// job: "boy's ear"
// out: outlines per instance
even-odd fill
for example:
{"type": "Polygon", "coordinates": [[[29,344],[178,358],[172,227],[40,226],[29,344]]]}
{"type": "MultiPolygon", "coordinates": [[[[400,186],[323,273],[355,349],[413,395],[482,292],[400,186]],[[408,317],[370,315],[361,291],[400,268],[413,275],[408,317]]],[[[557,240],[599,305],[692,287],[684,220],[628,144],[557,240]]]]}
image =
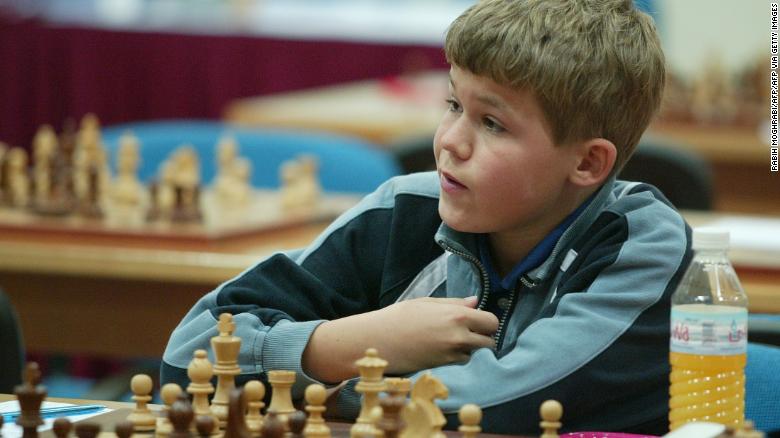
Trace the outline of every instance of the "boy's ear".
{"type": "Polygon", "coordinates": [[[610,174],[614,166],[616,160],[617,152],[616,146],[610,141],[602,138],[594,138],[583,142],[576,146],[577,165],[570,175],[571,182],[580,186],[591,186],[601,184],[610,174]]]}

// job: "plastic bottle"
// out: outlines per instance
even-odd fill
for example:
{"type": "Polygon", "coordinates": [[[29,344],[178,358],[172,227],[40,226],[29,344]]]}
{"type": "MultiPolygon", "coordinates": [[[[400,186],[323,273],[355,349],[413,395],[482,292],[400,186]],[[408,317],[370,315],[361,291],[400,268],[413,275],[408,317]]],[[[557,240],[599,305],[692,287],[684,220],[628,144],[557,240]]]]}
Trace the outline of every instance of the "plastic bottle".
{"type": "Polygon", "coordinates": [[[673,430],[687,422],[696,421],[715,422],[738,428],[744,423],[744,392],[745,384],[744,369],[746,362],[747,338],[747,297],[727,256],[730,235],[726,231],[709,228],[700,228],[693,231],[694,257],[672,297],[670,352],[671,373],[670,378],[670,429],[673,430]]]}

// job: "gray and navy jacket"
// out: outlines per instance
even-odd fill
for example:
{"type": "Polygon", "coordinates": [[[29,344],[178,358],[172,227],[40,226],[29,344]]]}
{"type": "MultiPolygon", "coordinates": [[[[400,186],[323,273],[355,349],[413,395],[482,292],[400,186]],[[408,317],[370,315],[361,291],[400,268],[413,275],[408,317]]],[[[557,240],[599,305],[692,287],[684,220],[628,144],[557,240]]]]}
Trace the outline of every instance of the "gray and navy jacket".
{"type": "MultiPolygon", "coordinates": [[[[521,275],[509,289],[494,285],[480,251],[479,235],[457,232],[443,224],[438,214],[439,180],[434,172],[409,175],[393,178],[333,222],[308,248],[276,254],[253,266],[200,299],[173,332],[163,358],[162,381],[187,384],[186,370],[195,349],[210,349],[209,340],[216,335],[217,316],[225,311],[234,315],[235,335],[242,339],[239,361],[242,373],[237,383],[253,378],[265,380],[267,371],[277,369],[296,370],[299,376],[292,395],[300,399],[307,384],[314,383],[301,369],[301,355],[314,329],[323,321],[375,310],[401,300],[424,296],[453,297],[479,296],[479,307],[497,313],[500,323],[496,349],[476,349],[468,362],[448,365],[429,370],[449,387],[450,397],[439,404],[452,426],[457,424],[457,410],[465,403],[477,403],[483,410],[482,430],[495,433],[538,434],[539,404],[548,399],[558,399],[564,406],[563,422],[565,430],[599,430],[662,434],[668,431],[668,356],[670,297],[691,257],[689,227],[659,191],[649,185],[608,180],[563,228],[539,264],[521,275]]],[[[359,401],[350,384],[339,393],[340,413],[358,414],[359,401]]]]}

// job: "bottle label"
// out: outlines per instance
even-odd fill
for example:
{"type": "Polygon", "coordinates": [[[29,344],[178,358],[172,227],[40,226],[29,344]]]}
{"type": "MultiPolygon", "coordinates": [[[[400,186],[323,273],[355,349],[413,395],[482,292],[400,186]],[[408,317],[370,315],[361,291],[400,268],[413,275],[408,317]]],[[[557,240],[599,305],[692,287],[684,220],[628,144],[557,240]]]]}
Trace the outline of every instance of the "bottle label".
{"type": "Polygon", "coordinates": [[[671,318],[671,325],[670,348],[671,352],[704,355],[732,355],[745,354],[747,349],[747,309],[738,307],[714,305],[681,305],[672,307],[671,318]]]}

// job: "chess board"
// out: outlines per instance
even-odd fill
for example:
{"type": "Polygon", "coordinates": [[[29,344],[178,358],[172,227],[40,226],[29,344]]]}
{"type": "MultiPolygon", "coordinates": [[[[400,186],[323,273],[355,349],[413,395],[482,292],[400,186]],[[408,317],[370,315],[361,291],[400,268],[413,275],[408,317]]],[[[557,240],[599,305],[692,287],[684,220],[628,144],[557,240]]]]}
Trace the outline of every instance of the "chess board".
{"type": "Polygon", "coordinates": [[[279,191],[254,190],[250,202],[241,206],[222,206],[210,191],[205,191],[201,200],[202,220],[197,222],[148,221],[145,217],[146,208],[142,206],[133,210],[118,210],[107,204],[105,218],[96,219],[76,215],[58,216],[48,216],[37,214],[29,210],[0,207],[0,230],[18,233],[62,233],[72,235],[94,235],[114,237],[130,237],[155,241],[162,239],[210,242],[269,232],[305,224],[330,221],[359,201],[360,195],[327,193],[322,195],[315,205],[294,209],[282,208],[279,191]]]}

